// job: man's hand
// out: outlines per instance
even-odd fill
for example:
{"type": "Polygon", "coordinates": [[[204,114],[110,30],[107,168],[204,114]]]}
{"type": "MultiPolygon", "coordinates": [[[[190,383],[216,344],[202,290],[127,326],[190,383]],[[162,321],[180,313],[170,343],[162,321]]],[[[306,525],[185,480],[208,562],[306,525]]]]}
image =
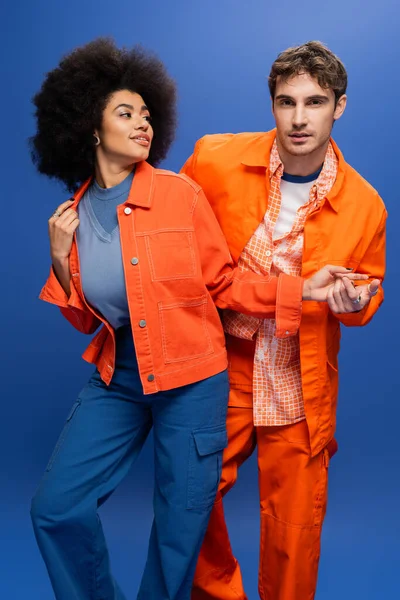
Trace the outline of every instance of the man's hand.
{"type": "MultiPolygon", "coordinates": [[[[350,286],[353,287],[349,280],[363,280],[368,279],[368,275],[354,273],[344,267],[332,265],[326,265],[310,278],[304,282],[303,293],[303,300],[310,300],[322,302],[327,301],[329,290],[333,290],[334,284],[338,284],[338,289],[342,290],[342,279],[347,279],[350,286]]],[[[360,310],[359,306],[356,310],[360,310]]]]}
{"type": "Polygon", "coordinates": [[[332,312],[339,314],[346,313],[358,312],[364,308],[377,293],[380,285],[380,280],[374,279],[371,283],[358,286],[354,285],[346,275],[340,279],[337,279],[333,285],[328,289],[327,298],[328,305],[332,312]]]}

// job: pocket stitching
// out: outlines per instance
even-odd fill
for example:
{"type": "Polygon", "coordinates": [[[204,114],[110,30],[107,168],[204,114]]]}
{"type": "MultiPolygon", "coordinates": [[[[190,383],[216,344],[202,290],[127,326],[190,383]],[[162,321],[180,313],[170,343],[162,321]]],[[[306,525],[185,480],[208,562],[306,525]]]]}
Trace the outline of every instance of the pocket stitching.
{"type": "Polygon", "coordinates": [[[156,275],[154,263],[151,249],[150,240],[150,236],[147,234],[144,235],[146,251],[147,256],[149,261],[152,281],[171,281],[175,280],[193,278],[195,274],[196,268],[196,261],[194,249],[193,244],[193,232],[185,230],[184,231],[178,230],[172,230],[164,231],[162,230],[156,233],[172,232],[171,233],[181,232],[185,235],[189,245],[189,250],[191,266],[191,272],[188,274],[181,274],[174,276],[165,276],[157,277],[156,275]]]}
{"type": "Polygon", "coordinates": [[[180,362],[192,359],[198,359],[213,353],[213,348],[211,339],[207,325],[207,296],[204,295],[198,298],[189,299],[167,304],[162,302],[158,302],[160,324],[164,361],[167,364],[180,362]],[[178,358],[168,358],[167,342],[167,337],[163,315],[163,311],[178,308],[195,307],[198,306],[202,306],[202,313],[201,317],[203,332],[208,342],[207,349],[201,353],[182,356],[178,358]]]}

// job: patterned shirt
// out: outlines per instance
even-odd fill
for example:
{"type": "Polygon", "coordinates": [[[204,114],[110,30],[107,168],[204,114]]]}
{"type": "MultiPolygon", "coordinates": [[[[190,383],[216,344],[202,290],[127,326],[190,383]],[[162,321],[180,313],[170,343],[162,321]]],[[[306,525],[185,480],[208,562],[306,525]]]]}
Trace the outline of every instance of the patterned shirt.
{"type": "MultiPolygon", "coordinates": [[[[275,320],[269,318],[264,320],[227,310],[223,316],[224,328],[227,333],[240,338],[256,340],[253,374],[253,402],[254,424],[258,426],[271,426],[291,424],[304,419],[304,405],[302,393],[300,361],[299,339],[298,335],[283,339],[275,338],[275,320]]],[[[268,207],[263,220],[243,250],[239,258],[238,265],[241,270],[249,270],[262,275],[278,275],[282,272],[296,276],[301,275],[304,225],[307,217],[316,210],[332,187],[336,179],[338,160],[330,142],[325,158],[323,167],[318,178],[310,190],[309,200],[298,209],[291,231],[275,239],[273,233],[281,208],[281,199],[280,184],[284,169],[275,140],[270,157],[270,189],[268,207]]]]}

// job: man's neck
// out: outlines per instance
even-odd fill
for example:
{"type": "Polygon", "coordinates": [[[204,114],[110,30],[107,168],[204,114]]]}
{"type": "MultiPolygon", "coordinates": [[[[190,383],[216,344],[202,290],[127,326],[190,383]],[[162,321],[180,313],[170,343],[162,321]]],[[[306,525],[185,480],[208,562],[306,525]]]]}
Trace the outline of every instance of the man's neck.
{"type": "Polygon", "coordinates": [[[313,152],[309,154],[301,156],[297,156],[287,153],[282,147],[278,139],[277,140],[277,145],[280,158],[284,166],[284,171],[291,175],[302,176],[306,176],[316,172],[323,165],[328,147],[329,141],[327,142],[325,146],[317,149],[313,152]]]}

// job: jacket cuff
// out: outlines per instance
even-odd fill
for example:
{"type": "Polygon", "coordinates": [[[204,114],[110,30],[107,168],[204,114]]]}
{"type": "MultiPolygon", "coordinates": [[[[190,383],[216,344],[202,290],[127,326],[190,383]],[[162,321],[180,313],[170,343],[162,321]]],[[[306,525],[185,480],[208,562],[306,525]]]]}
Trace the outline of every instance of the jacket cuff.
{"type": "Polygon", "coordinates": [[[75,307],[76,308],[82,309],[82,303],[71,277],[70,284],[71,295],[68,297],[56,276],[53,267],[51,267],[49,276],[39,295],[40,299],[63,308],[75,307]]]}
{"type": "Polygon", "coordinates": [[[276,330],[275,337],[280,338],[285,338],[296,335],[299,329],[300,325],[302,309],[302,298],[304,282],[304,278],[300,277],[290,276],[283,273],[279,275],[278,281],[276,301],[276,330]]]}

